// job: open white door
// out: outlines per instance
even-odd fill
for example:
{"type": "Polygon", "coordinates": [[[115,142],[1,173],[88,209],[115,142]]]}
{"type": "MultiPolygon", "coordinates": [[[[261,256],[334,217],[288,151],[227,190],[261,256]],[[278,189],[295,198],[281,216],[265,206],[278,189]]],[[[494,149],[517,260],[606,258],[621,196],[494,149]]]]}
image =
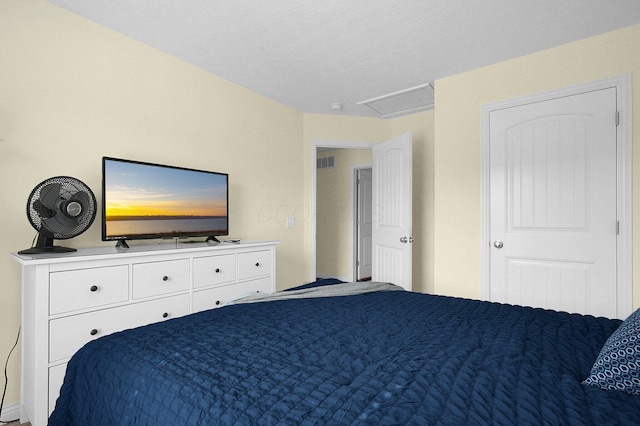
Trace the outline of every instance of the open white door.
{"type": "Polygon", "coordinates": [[[412,143],[412,134],[409,132],[373,147],[373,185],[372,200],[373,208],[372,253],[373,261],[372,280],[392,283],[401,286],[407,290],[412,290],[412,143]]]}

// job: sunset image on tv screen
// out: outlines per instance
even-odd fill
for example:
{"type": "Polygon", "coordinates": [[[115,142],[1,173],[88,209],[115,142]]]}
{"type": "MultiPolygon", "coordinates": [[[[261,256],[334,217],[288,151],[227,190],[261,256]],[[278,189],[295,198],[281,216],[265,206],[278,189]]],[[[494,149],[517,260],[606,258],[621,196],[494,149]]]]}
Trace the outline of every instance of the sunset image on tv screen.
{"type": "Polygon", "coordinates": [[[147,235],[169,236],[192,232],[214,235],[227,231],[227,175],[214,173],[131,162],[106,160],[104,181],[105,218],[108,236],[147,235]]]}

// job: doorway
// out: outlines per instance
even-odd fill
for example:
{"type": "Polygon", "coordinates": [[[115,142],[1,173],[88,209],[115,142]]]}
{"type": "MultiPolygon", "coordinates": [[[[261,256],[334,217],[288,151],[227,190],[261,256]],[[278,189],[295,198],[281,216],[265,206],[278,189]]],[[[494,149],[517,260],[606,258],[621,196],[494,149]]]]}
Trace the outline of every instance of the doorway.
{"type": "MultiPolygon", "coordinates": [[[[361,150],[366,149],[371,152],[372,172],[372,280],[392,283],[401,286],[407,290],[412,289],[412,160],[412,132],[407,132],[381,143],[375,144],[321,141],[313,141],[312,150],[312,165],[317,166],[318,148],[353,148],[361,150]]],[[[340,232],[332,239],[320,234],[317,225],[320,215],[317,190],[318,172],[317,167],[312,167],[311,208],[312,218],[311,231],[312,267],[313,279],[322,278],[318,272],[317,264],[319,240],[324,237],[323,248],[334,254],[340,251],[339,243],[343,241],[344,232],[340,232]]],[[[355,281],[354,256],[350,256],[354,249],[354,221],[350,219],[351,231],[347,233],[350,247],[347,258],[351,265],[345,275],[351,277],[345,281],[355,281]]],[[[328,229],[332,231],[342,223],[329,221],[328,229]]],[[[334,209],[333,219],[344,217],[334,209]]],[[[337,257],[336,261],[344,262],[344,257],[337,257]]],[[[353,204],[354,197],[352,193],[349,204],[353,204]]],[[[341,181],[348,182],[352,179],[348,177],[341,181]]],[[[352,205],[349,211],[353,211],[352,205]]]]}
{"type": "Polygon", "coordinates": [[[316,165],[326,163],[329,167],[317,166],[314,171],[315,182],[313,188],[314,235],[315,235],[313,247],[315,251],[314,263],[315,269],[314,278],[335,278],[349,282],[358,280],[356,264],[358,244],[356,239],[357,231],[357,223],[354,214],[357,210],[356,194],[357,188],[354,176],[358,170],[372,167],[372,143],[354,143],[339,141],[319,141],[314,149],[316,156],[316,165]],[[322,159],[331,159],[323,162],[322,159]]]}

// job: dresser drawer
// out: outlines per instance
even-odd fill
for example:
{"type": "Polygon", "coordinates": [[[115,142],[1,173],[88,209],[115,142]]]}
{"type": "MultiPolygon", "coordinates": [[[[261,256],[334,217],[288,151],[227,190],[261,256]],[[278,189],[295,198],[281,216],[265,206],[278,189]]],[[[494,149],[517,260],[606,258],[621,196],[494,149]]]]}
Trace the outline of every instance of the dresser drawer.
{"type": "Polygon", "coordinates": [[[129,270],[127,264],[118,266],[84,269],[51,273],[49,282],[50,288],[49,301],[50,305],[49,312],[53,315],[88,308],[96,307],[128,300],[129,296],[128,275],[129,270]]]}
{"type": "Polygon", "coordinates": [[[133,298],[138,299],[181,291],[185,291],[189,289],[189,271],[190,267],[188,259],[182,259],[173,261],[142,263],[133,265],[133,298]]]}
{"type": "Polygon", "coordinates": [[[172,318],[183,316],[189,313],[189,294],[184,294],[176,296],[101,310],[73,316],[51,320],[49,324],[49,340],[50,345],[49,360],[52,362],[70,357],[81,347],[88,342],[102,336],[126,329],[132,328],[172,318]]]}
{"type": "Polygon", "coordinates": [[[249,294],[253,292],[269,293],[271,290],[271,277],[264,278],[231,285],[217,287],[205,290],[194,292],[193,297],[193,311],[197,312],[222,306],[229,301],[240,296],[249,294]]]}
{"type": "Polygon", "coordinates": [[[230,254],[228,255],[223,255],[195,258],[193,262],[193,271],[194,287],[198,288],[215,285],[221,285],[227,283],[233,283],[236,279],[236,254],[230,254]]]}
{"type": "Polygon", "coordinates": [[[260,250],[262,251],[247,252],[238,254],[238,279],[248,279],[268,275],[271,273],[272,267],[272,256],[270,250],[260,250]]]}
{"type": "Polygon", "coordinates": [[[67,363],[48,368],[49,370],[49,390],[48,394],[49,398],[48,403],[48,415],[50,416],[54,409],[56,401],[60,394],[60,390],[62,386],[66,372],[67,363]]]}

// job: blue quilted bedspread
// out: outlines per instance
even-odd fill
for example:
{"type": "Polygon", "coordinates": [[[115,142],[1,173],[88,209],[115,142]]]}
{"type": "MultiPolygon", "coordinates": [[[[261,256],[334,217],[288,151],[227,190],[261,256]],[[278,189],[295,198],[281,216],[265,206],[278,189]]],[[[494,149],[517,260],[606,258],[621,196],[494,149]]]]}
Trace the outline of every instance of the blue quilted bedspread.
{"type": "Polygon", "coordinates": [[[60,398],[50,419],[50,425],[324,425],[355,424],[388,425],[520,425],[537,424],[560,425],[640,425],[640,397],[581,385],[608,336],[617,328],[621,321],[461,299],[397,291],[340,297],[279,301],[233,305],[103,337],[84,346],[70,361],[60,398]]]}

